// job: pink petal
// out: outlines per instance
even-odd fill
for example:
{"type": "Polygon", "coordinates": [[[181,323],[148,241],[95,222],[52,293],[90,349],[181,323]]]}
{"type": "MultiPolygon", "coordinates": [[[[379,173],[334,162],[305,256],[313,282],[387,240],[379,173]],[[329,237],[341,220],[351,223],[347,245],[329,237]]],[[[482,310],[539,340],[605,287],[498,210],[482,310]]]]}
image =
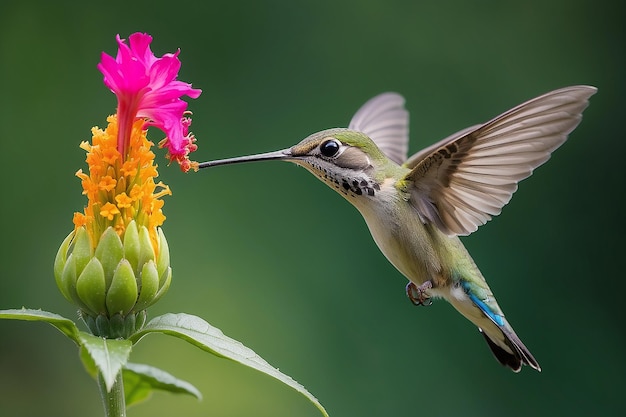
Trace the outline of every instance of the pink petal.
{"type": "MultiPolygon", "coordinates": [[[[118,119],[121,125],[127,126],[137,118],[145,118],[148,125],[154,126],[164,131],[167,137],[163,144],[168,148],[169,158],[180,163],[183,170],[189,169],[188,154],[196,149],[195,139],[188,131],[191,120],[185,116],[187,103],[180,98],[184,95],[194,99],[200,96],[202,90],[192,88],[191,84],[176,80],[181,64],[178,56],[180,51],[166,54],[158,59],[149,48],[153,38],[149,34],[136,33],[129,35],[129,45],[117,35],[118,50],[115,58],[103,52],[98,67],[104,77],[104,82],[118,97],[118,119]]],[[[129,138],[123,137],[129,133],[124,129],[120,129],[118,140],[118,149],[124,156],[129,138]]]]}

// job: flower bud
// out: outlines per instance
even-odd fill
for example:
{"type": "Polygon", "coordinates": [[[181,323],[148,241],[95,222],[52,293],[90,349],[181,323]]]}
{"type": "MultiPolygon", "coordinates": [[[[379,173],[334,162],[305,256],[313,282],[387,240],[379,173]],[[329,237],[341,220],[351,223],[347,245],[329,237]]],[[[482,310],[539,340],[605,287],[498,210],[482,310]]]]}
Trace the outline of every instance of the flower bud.
{"type": "Polygon", "coordinates": [[[145,309],[159,299],[168,290],[171,280],[171,268],[169,264],[169,250],[165,236],[159,227],[156,231],[156,242],[151,237],[148,229],[131,221],[124,232],[122,239],[112,226],[104,230],[94,249],[91,243],[91,239],[85,227],[78,227],[68,235],[59,248],[54,265],[54,272],[57,285],[64,296],[79,307],[81,316],[93,334],[109,338],[127,337],[142,327],[146,319],[145,309]]]}

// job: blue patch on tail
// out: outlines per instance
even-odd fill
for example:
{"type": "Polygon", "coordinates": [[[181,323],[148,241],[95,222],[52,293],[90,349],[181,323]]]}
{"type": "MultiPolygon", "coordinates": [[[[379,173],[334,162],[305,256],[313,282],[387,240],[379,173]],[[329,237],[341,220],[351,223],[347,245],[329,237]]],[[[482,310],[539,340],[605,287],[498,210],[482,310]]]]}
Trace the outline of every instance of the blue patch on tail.
{"type": "Polygon", "coordinates": [[[478,307],[490,318],[499,326],[504,326],[504,320],[503,316],[494,313],[486,303],[479,299],[476,295],[471,292],[471,288],[469,282],[465,281],[461,281],[461,284],[465,292],[472,301],[478,307]]]}

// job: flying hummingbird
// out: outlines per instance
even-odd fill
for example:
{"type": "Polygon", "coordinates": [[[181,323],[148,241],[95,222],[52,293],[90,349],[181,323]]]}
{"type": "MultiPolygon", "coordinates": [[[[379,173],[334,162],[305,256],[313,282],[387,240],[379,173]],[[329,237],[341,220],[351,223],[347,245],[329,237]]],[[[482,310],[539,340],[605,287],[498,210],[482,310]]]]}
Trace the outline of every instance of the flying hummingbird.
{"type": "Polygon", "coordinates": [[[467,128],[446,138],[407,158],[409,117],[401,95],[389,92],[381,94],[366,102],[356,113],[346,128],[336,128],[314,133],[292,147],[278,151],[199,163],[200,168],[251,161],[282,160],[302,166],[354,205],[363,216],[374,240],[384,255],[409,281],[406,287],[407,296],[415,305],[429,305],[432,297],[442,297],[479,328],[498,362],[518,373],[524,364],[541,371],[539,364],[517,335],[505,317],[485,279],[458,237],[469,234],[501,212],[516,190],[519,181],[530,176],[535,168],[547,161],[553,151],[566,141],[568,135],[579,123],[590,98],[597,90],[589,86],[572,86],[553,91],[528,101],[484,123],[467,128]]]}

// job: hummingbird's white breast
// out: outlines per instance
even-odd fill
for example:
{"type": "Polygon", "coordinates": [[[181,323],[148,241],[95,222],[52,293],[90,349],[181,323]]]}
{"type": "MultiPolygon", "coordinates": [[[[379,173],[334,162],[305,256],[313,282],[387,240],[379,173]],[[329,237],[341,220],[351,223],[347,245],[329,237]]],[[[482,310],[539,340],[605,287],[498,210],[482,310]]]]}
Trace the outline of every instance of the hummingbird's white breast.
{"type": "Polygon", "coordinates": [[[407,278],[418,285],[430,279],[438,281],[442,271],[440,259],[434,247],[433,236],[441,233],[431,227],[423,224],[414,210],[401,196],[395,186],[395,179],[388,178],[380,184],[380,189],[372,199],[367,197],[348,199],[359,210],[366,222],[374,240],[387,259],[407,278]]]}

